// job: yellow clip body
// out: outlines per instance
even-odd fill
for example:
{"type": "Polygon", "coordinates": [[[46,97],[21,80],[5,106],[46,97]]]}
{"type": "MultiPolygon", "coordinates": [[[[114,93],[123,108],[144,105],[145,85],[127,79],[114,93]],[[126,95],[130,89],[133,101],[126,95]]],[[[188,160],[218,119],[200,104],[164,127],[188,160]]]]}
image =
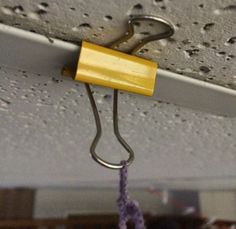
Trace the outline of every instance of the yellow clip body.
{"type": "Polygon", "coordinates": [[[107,48],[83,41],[82,44],[76,72],[75,79],[76,80],[82,81],[90,84],[94,84],[98,85],[126,91],[145,95],[152,96],[154,91],[155,81],[157,69],[157,63],[144,59],[107,48]]]}

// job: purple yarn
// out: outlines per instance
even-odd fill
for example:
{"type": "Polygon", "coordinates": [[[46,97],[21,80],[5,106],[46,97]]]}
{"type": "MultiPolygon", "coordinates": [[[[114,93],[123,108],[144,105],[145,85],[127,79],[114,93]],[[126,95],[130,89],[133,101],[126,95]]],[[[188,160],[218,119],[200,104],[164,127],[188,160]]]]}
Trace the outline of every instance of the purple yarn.
{"type": "Polygon", "coordinates": [[[127,165],[125,161],[122,161],[123,165],[124,164],[123,168],[120,169],[120,182],[119,193],[119,197],[117,201],[117,206],[118,204],[120,218],[119,219],[119,228],[122,229],[126,229],[127,227],[126,223],[130,218],[135,225],[135,229],[145,229],[145,225],[144,222],[143,215],[139,206],[138,202],[129,198],[127,188],[127,178],[128,176],[127,165]]]}

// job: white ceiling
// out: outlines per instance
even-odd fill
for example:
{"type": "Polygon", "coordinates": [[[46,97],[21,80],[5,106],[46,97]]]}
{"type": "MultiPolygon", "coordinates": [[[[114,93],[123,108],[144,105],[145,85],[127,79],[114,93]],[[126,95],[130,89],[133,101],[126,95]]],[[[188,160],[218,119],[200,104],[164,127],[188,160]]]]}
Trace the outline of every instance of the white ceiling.
{"type": "MultiPolygon", "coordinates": [[[[45,186],[112,186],[117,179],[117,172],[108,170],[96,164],[89,156],[89,147],[95,133],[95,126],[89,103],[83,85],[55,75],[40,75],[9,69],[2,67],[0,71],[0,155],[0,182],[2,186],[14,185],[45,186]]],[[[205,80],[235,89],[235,66],[236,45],[226,41],[236,35],[235,19],[235,7],[233,1],[144,1],[45,1],[40,6],[38,1],[17,1],[1,0],[0,20],[5,23],[51,36],[75,41],[84,38],[104,44],[120,36],[125,30],[125,22],[129,14],[144,13],[159,15],[171,20],[176,26],[176,33],[173,40],[165,42],[158,42],[148,45],[149,51],[146,56],[155,56],[162,68],[169,68],[173,71],[182,72],[188,76],[205,80]],[[82,28],[78,26],[88,22],[92,28],[82,28]],[[207,66],[211,72],[203,73],[201,66],[207,66]],[[203,27],[209,23],[216,23],[212,26],[207,26],[205,31],[203,27]],[[143,7],[135,7],[139,2],[143,7]],[[104,16],[111,15],[112,20],[104,16]],[[192,53],[190,58],[187,53],[192,53]]],[[[120,120],[121,132],[135,150],[136,160],[130,168],[130,180],[134,186],[148,186],[153,185],[192,188],[236,188],[236,119],[220,117],[150,100],[125,93],[120,96],[120,120]]],[[[105,127],[105,134],[97,150],[107,159],[119,161],[125,154],[110,134],[112,130],[111,111],[111,90],[96,87],[95,94],[105,127]]]]}
{"type": "MultiPolygon", "coordinates": [[[[83,85],[73,81],[51,76],[40,76],[2,68],[0,72],[1,78],[0,99],[1,97],[0,124],[1,133],[0,144],[1,153],[0,168],[0,177],[1,185],[11,185],[18,184],[23,185],[76,186],[81,184],[96,185],[113,185],[109,182],[117,179],[117,172],[103,168],[95,163],[89,156],[89,147],[95,133],[95,126],[88,99],[83,85]]],[[[161,103],[125,93],[120,96],[120,120],[121,132],[135,150],[136,160],[130,168],[130,179],[134,181],[134,185],[158,184],[158,182],[173,184],[171,180],[182,181],[198,181],[205,178],[210,187],[209,178],[217,179],[224,179],[228,186],[236,185],[234,179],[236,175],[236,145],[235,141],[236,133],[236,119],[232,119],[214,116],[205,113],[195,112],[169,104],[161,103]],[[227,179],[233,179],[231,184],[227,179]]],[[[97,151],[109,160],[118,161],[126,156],[111,135],[112,128],[111,113],[111,91],[107,89],[95,88],[95,95],[102,114],[102,120],[105,125],[105,132],[97,151]]]]}
{"type": "Polygon", "coordinates": [[[151,57],[159,62],[162,69],[167,68],[174,72],[182,73],[189,76],[236,89],[236,65],[234,64],[236,59],[236,16],[235,18],[236,5],[235,0],[166,0],[100,0],[59,0],[36,0],[32,1],[24,0],[2,0],[0,3],[0,22],[39,33],[49,36],[77,42],[83,39],[90,40],[96,43],[102,44],[106,44],[119,38],[126,30],[127,19],[130,15],[141,14],[149,14],[163,17],[171,21],[175,26],[175,35],[168,41],[154,42],[146,46],[149,51],[144,53],[145,57],[151,57]]]}

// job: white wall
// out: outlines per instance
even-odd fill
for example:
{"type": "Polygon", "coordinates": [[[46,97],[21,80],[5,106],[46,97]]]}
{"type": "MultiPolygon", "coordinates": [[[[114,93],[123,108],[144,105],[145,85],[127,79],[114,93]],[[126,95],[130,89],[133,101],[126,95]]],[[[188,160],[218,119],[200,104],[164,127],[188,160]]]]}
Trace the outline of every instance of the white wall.
{"type": "MultiPolygon", "coordinates": [[[[111,189],[88,189],[85,188],[81,189],[39,189],[36,194],[35,213],[35,218],[56,217],[65,217],[70,214],[88,214],[117,213],[117,208],[116,204],[117,196],[117,190],[111,189]]],[[[234,220],[236,219],[236,191],[201,191],[199,194],[199,206],[201,214],[206,217],[211,218],[234,220]]],[[[130,196],[139,202],[143,212],[157,214],[173,213],[174,208],[171,204],[171,199],[169,201],[165,206],[162,201],[162,197],[150,193],[146,190],[137,190],[139,189],[130,191],[130,196]]],[[[181,202],[179,198],[175,200],[181,202]]],[[[173,198],[173,196],[169,198],[173,198]]]]}
{"type": "Polygon", "coordinates": [[[206,215],[209,217],[218,218],[222,219],[235,220],[236,218],[236,192],[234,191],[204,191],[206,192],[202,192],[198,195],[200,196],[200,201],[201,211],[204,216],[206,215]]]}
{"type": "MultiPolygon", "coordinates": [[[[39,218],[44,217],[64,217],[71,213],[89,214],[102,213],[117,213],[116,199],[117,200],[117,190],[93,189],[69,190],[63,189],[59,190],[53,189],[44,189],[37,191],[36,197],[35,212],[35,217],[39,218]]],[[[166,213],[170,211],[170,207],[163,205],[159,197],[151,194],[145,190],[134,190],[130,192],[130,196],[135,199],[139,201],[141,207],[144,212],[159,213],[166,213]]]]}

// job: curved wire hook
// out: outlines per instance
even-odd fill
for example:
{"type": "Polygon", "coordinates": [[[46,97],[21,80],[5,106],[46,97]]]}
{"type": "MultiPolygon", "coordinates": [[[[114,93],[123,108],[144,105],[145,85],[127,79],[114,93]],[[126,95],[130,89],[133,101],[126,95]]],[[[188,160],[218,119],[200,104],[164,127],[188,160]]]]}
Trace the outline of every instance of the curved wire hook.
{"type": "Polygon", "coordinates": [[[140,49],[146,44],[152,41],[157,40],[164,39],[170,37],[174,34],[174,28],[172,24],[170,22],[163,18],[150,15],[136,15],[129,19],[128,22],[128,30],[124,36],[114,42],[110,45],[110,48],[118,48],[119,46],[119,44],[123,43],[130,39],[134,34],[134,27],[136,22],[148,20],[156,22],[165,26],[166,30],[165,32],[160,33],[152,35],[143,39],[140,39],[139,43],[134,47],[132,49],[130,52],[132,54],[136,53],[139,49],[140,49]]]}
{"type": "MultiPolygon", "coordinates": [[[[95,150],[101,136],[102,132],[101,124],[99,115],[95,101],[90,88],[89,84],[86,83],[85,85],[93,111],[93,112],[95,119],[97,131],[96,135],[91,145],[90,150],[91,155],[94,160],[100,164],[108,168],[113,169],[120,169],[124,166],[123,165],[122,163],[111,163],[105,160],[98,156],[95,150]]],[[[134,159],[134,153],[130,146],[129,146],[121,136],[119,132],[118,123],[118,90],[114,90],[113,107],[113,124],[114,132],[117,138],[120,143],[126,150],[129,154],[129,157],[126,162],[128,166],[129,165],[130,165],[134,159]]]]}
{"type": "MultiPolygon", "coordinates": [[[[128,20],[128,32],[123,37],[119,39],[111,45],[110,44],[110,48],[115,48],[132,37],[134,34],[134,23],[141,20],[151,20],[156,21],[163,24],[168,28],[166,32],[154,35],[140,40],[140,42],[134,47],[130,53],[132,54],[136,53],[139,49],[147,43],[151,41],[163,39],[172,36],[174,32],[174,28],[169,22],[162,18],[157,17],[148,15],[139,15],[141,16],[136,16],[128,20]]],[[[95,137],[91,145],[90,149],[90,153],[93,159],[98,163],[105,167],[112,169],[120,169],[125,165],[122,163],[112,163],[105,160],[98,156],[96,152],[96,147],[102,134],[102,130],[101,123],[99,115],[97,108],[92,92],[88,83],[85,83],[86,90],[90,101],[94,116],[96,125],[97,132],[95,137]]],[[[120,144],[125,148],[129,155],[128,159],[126,161],[127,166],[133,162],[134,158],[134,153],[132,149],[125,140],[121,136],[119,131],[118,120],[118,90],[116,89],[114,90],[113,105],[113,127],[115,135],[120,144]]]]}

